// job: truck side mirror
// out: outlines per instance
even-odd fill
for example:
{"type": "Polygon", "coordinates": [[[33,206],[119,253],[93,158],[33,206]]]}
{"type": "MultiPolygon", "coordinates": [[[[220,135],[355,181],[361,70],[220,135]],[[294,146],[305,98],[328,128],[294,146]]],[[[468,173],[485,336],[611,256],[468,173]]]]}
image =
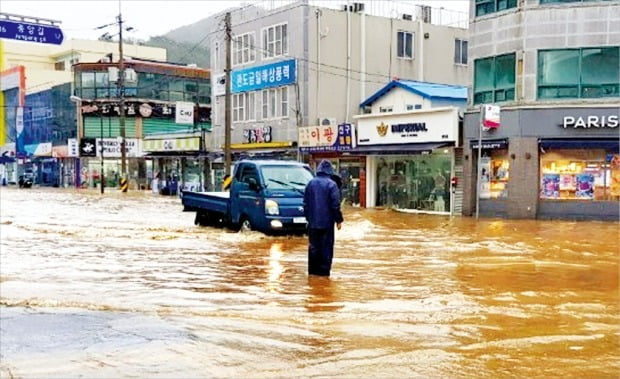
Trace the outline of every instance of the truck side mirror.
{"type": "Polygon", "coordinates": [[[260,187],[256,179],[257,178],[248,178],[247,181],[248,184],[250,189],[255,191],[259,191],[260,189],[260,187]]]}

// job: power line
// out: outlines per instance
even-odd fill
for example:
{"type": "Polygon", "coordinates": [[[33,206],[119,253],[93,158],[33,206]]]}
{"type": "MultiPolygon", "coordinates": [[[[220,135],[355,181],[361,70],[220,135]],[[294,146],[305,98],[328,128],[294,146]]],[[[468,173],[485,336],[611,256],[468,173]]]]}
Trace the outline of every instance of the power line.
{"type": "MultiPolygon", "coordinates": [[[[335,69],[344,71],[348,71],[352,73],[369,75],[372,76],[376,76],[384,78],[390,78],[389,75],[373,73],[357,70],[352,69],[348,69],[344,67],[328,64],[317,62],[312,60],[291,55],[287,53],[288,54],[282,54],[282,57],[292,58],[301,61],[311,64],[322,66],[335,69]]],[[[259,47],[250,45],[241,41],[244,46],[254,50],[262,52],[271,54],[272,51],[259,47]]],[[[330,71],[319,70],[317,71],[329,74],[340,75],[330,71]]],[[[344,77],[346,78],[348,76],[339,75],[344,77]]],[[[235,42],[239,42],[239,40],[234,40],[235,42]]],[[[310,69],[317,70],[310,67],[309,64],[310,69]]]]}

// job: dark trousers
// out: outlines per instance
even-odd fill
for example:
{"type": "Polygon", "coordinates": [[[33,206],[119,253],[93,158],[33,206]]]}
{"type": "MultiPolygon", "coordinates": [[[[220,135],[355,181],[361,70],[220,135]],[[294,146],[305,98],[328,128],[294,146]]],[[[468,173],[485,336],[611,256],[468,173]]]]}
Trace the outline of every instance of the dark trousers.
{"type": "Polygon", "coordinates": [[[334,227],[323,229],[309,228],[308,231],[309,238],[308,259],[308,271],[310,275],[329,276],[333,257],[334,235],[334,227]]]}

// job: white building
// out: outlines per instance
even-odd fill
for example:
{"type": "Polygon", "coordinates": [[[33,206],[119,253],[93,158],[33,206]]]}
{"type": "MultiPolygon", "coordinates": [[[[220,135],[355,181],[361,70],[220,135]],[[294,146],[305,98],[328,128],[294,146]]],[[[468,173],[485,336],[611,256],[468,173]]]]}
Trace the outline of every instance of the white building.
{"type": "MultiPolygon", "coordinates": [[[[440,12],[426,7],[410,7],[408,12],[387,10],[388,17],[380,16],[378,7],[394,6],[395,2],[370,2],[362,3],[330,2],[334,9],[315,6],[309,1],[301,1],[267,11],[253,6],[232,12],[232,141],[233,158],[245,155],[268,155],[296,159],[299,128],[322,124],[351,123],[360,110],[359,104],[395,77],[449,84],[467,85],[467,29],[463,27],[440,25],[440,12]]],[[[214,150],[222,149],[224,144],[224,92],[225,46],[223,33],[218,33],[212,44],[214,150]],[[218,87],[218,77],[222,84],[218,87]]]]}

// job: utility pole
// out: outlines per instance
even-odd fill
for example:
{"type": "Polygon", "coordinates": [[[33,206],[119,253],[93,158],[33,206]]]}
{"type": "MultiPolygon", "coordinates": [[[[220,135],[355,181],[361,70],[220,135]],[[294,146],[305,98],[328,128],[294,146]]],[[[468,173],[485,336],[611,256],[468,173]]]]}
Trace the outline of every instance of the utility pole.
{"type": "Polygon", "coordinates": [[[226,57],[225,80],[225,141],[224,145],[225,157],[225,175],[231,175],[231,37],[231,13],[227,12],[224,19],[225,25],[225,51],[226,57]]]}
{"type": "Polygon", "coordinates": [[[123,22],[121,14],[119,10],[118,22],[119,28],[119,77],[118,81],[119,93],[119,106],[121,146],[121,174],[122,172],[121,180],[125,180],[125,185],[120,185],[124,192],[126,192],[127,171],[126,156],[126,143],[125,139],[126,135],[125,124],[125,103],[124,94],[125,88],[124,82],[125,76],[123,52],[123,22]]]}

